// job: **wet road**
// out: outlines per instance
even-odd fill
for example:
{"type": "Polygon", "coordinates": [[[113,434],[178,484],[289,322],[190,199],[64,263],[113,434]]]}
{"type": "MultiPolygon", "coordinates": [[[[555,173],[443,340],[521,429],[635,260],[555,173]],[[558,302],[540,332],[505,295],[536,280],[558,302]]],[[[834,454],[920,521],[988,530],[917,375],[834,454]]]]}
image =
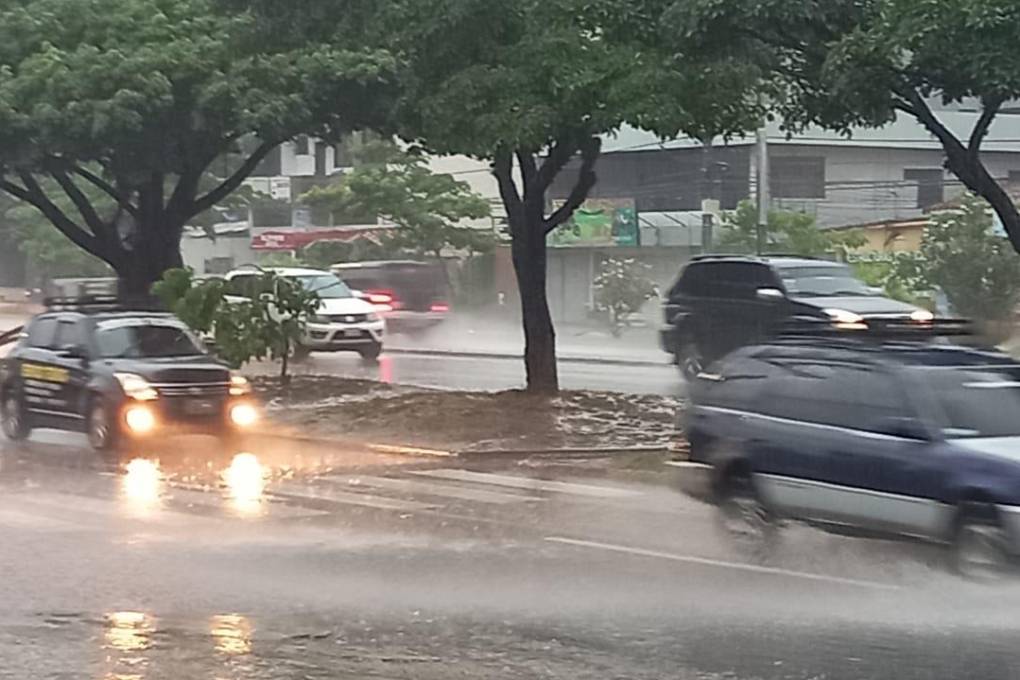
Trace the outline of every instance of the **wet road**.
{"type": "Polygon", "coordinates": [[[128,680],[326,678],[841,678],[1020,677],[1020,651],[1016,646],[1020,586],[974,586],[943,574],[936,549],[835,538],[797,527],[787,530],[779,557],[764,566],[749,563],[716,533],[712,512],[657,485],[627,483],[594,475],[599,466],[542,459],[467,462],[276,446],[246,456],[206,449],[201,441],[181,442],[151,458],[113,466],[76,447],[77,440],[65,437],[3,450],[0,476],[0,678],[128,680]]]}
{"type": "MultiPolygon", "coordinates": [[[[498,390],[521,388],[525,382],[523,361],[516,357],[495,358],[491,357],[440,356],[408,353],[384,355],[377,364],[363,362],[357,355],[344,353],[330,354],[317,353],[294,369],[300,372],[328,374],[447,389],[472,390],[498,390]]],[[[559,361],[560,382],[563,389],[600,390],[642,394],[683,395],[683,383],[676,369],[664,359],[661,365],[582,362],[567,360],[559,361]]]]}

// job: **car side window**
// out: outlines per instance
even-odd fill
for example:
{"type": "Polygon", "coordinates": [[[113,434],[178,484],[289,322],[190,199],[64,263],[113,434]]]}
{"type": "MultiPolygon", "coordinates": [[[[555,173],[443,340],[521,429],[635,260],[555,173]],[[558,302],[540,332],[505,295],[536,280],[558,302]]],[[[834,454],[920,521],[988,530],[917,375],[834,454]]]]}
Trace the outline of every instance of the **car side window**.
{"type": "Polygon", "coordinates": [[[906,395],[891,374],[881,369],[868,365],[789,360],[779,363],[782,372],[772,381],[765,401],[769,414],[789,419],[856,430],[883,433],[884,425],[893,419],[912,417],[906,395]]]}
{"type": "Polygon", "coordinates": [[[700,264],[697,263],[688,265],[674,288],[675,294],[682,294],[697,297],[705,297],[711,295],[710,267],[705,264],[700,264]]]}
{"type": "Polygon", "coordinates": [[[80,322],[72,319],[60,319],[57,325],[56,336],[52,346],[59,349],[81,346],[85,341],[84,330],[80,322]]]}
{"type": "Polygon", "coordinates": [[[246,274],[232,277],[226,284],[226,294],[238,297],[251,298],[253,295],[255,276],[246,274]]]}
{"type": "Polygon", "coordinates": [[[52,317],[48,317],[35,320],[28,330],[27,345],[33,348],[43,348],[48,349],[53,347],[56,333],[57,323],[57,319],[52,317]]]}
{"type": "Polygon", "coordinates": [[[763,287],[778,287],[778,282],[768,266],[754,262],[727,262],[718,264],[714,269],[713,288],[716,296],[727,299],[740,300],[756,300],[756,291],[763,287]]]}

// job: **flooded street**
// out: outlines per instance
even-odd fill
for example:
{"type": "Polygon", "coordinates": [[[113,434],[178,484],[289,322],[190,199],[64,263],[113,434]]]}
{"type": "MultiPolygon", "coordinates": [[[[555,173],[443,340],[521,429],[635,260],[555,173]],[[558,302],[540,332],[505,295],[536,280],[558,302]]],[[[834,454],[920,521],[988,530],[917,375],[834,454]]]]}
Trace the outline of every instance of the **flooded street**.
{"type": "Polygon", "coordinates": [[[43,436],[43,440],[4,449],[0,488],[0,599],[0,653],[3,678],[137,680],[181,678],[715,678],[872,678],[906,657],[913,668],[897,677],[1016,677],[1014,648],[1020,587],[970,585],[944,573],[938,549],[827,537],[802,527],[786,531],[782,553],[764,564],[748,563],[717,535],[711,510],[660,486],[592,476],[581,463],[546,459],[461,461],[334,450],[219,452],[189,440],[176,449],[111,467],[80,447],[73,436],[43,436]]]}

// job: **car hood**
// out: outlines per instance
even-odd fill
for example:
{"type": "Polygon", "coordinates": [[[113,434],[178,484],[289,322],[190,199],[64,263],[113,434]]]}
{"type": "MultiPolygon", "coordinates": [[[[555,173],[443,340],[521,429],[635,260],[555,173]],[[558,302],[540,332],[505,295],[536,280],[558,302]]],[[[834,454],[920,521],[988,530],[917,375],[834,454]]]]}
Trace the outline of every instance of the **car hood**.
{"type": "Polygon", "coordinates": [[[322,300],[318,312],[319,314],[330,315],[359,314],[367,314],[375,311],[373,305],[362,299],[354,297],[348,298],[331,298],[322,300]]]}
{"type": "Polygon", "coordinates": [[[141,359],[137,358],[125,359],[112,359],[104,361],[113,372],[131,373],[139,375],[153,383],[224,383],[230,381],[230,372],[228,368],[210,357],[192,357],[181,357],[141,359]]]}
{"type": "Polygon", "coordinates": [[[820,309],[838,309],[863,315],[874,314],[900,314],[907,315],[921,308],[889,298],[878,296],[844,296],[822,297],[803,297],[791,296],[791,300],[795,303],[820,309]]]}
{"type": "Polygon", "coordinates": [[[1020,436],[1009,436],[1005,437],[991,437],[956,439],[950,440],[952,444],[960,448],[973,452],[1012,462],[1020,463],[1020,436]]]}

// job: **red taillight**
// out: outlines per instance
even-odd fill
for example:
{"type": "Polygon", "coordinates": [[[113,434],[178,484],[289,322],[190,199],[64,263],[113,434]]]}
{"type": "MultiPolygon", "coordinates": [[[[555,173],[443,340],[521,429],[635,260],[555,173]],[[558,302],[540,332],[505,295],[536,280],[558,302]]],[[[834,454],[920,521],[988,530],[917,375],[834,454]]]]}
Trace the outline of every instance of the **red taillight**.
{"type": "Polygon", "coordinates": [[[374,290],[369,290],[365,292],[365,298],[371,303],[376,306],[379,311],[384,312],[402,308],[402,304],[398,299],[394,291],[383,289],[376,289],[374,290]]]}
{"type": "Polygon", "coordinates": [[[446,313],[450,311],[450,306],[446,303],[433,303],[430,308],[430,312],[441,313],[446,313]]]}

